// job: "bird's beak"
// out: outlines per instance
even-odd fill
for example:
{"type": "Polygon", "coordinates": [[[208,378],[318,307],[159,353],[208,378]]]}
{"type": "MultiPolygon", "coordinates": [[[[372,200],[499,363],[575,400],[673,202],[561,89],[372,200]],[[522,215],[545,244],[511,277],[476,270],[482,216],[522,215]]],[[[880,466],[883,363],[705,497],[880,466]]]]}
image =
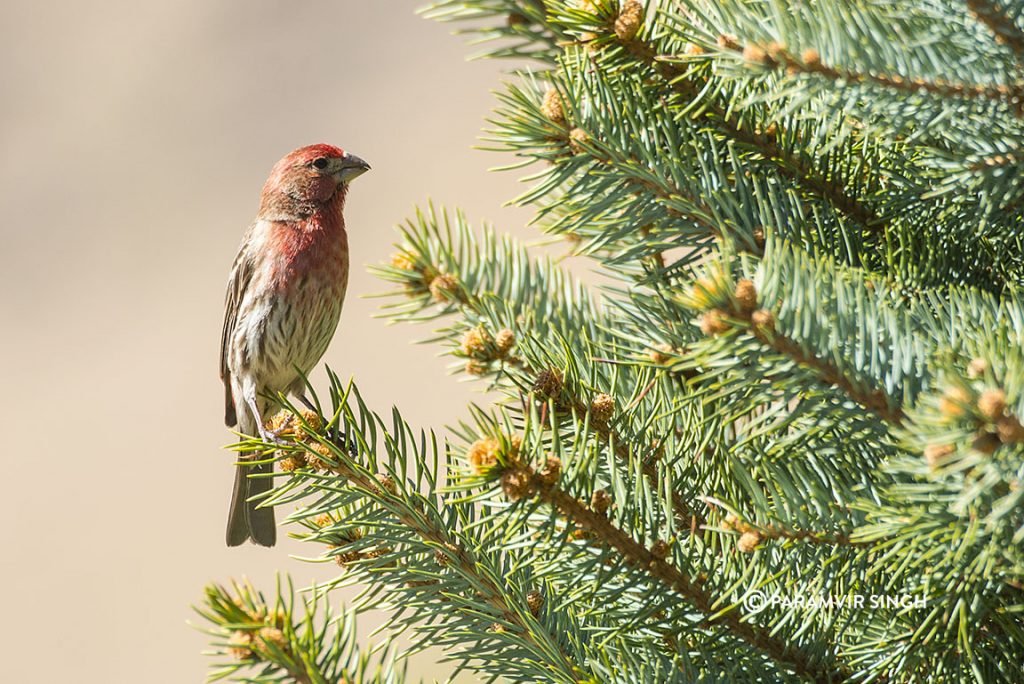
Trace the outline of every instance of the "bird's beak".
{"type": "Polygon", "coordinates": [[[340,164],[335,174],[339,179],[340,182],[348,182],[361,175],[371,168],[369,164],[357,156],[347,153],[339,160],[340,164]]]}

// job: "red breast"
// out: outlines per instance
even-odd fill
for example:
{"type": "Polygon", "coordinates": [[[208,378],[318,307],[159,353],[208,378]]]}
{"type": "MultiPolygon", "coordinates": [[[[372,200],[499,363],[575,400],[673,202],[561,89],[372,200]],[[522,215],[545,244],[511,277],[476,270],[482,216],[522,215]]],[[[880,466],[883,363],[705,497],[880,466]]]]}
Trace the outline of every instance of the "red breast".
{"type": "Polygon", "coordinates": [[[323,279],[329,281],[343,278],[347,275],[348,257],[348,242],[341,207],[332,204],[343,204],[343,198],[340,202],[328,204],[324,209],[301,221],[274,221],[268,236],[267,250],[272,255],[271,278],[274,290],[285,290],[303,278],[323,279]]]}

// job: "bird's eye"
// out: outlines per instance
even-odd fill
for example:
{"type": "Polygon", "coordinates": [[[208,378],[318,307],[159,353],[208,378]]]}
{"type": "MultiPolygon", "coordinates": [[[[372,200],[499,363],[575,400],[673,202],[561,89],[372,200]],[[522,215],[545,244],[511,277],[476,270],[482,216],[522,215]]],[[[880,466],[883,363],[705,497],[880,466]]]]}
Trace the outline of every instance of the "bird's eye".
{"type": "Polygon", "coordinates": [[[328,160],[322,157],[314,160],[311,164],[316,168],[322,170],[328,166],[328,160]]]}

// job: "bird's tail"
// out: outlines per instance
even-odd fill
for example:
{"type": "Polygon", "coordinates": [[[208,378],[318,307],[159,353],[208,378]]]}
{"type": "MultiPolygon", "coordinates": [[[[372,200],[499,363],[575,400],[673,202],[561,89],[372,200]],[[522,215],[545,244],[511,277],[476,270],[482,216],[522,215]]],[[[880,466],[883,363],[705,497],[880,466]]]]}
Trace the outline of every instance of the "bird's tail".
{"type": "MultiPolygon", "coordinates": [[[[228,546],[239,546],[250,538],[255,544],[270,547],[276,544],[276,530],[273,507],[258,508],[261,501],[250,501],[251,498],[269,491],[273,486],[272,477],[249,477],[250,474],[268,474],[273,472],[273,463],[257,465],[237,465],[227,523],[226,540],[228,546]]],[[[258,427],[248,411],[244,409],[238,412],[239,430],[245,434],[258,434],[258,427]]],[[[252,452],[247,452],[240,455],[239,461],[255,458],[256,454],[252,452]]]]}

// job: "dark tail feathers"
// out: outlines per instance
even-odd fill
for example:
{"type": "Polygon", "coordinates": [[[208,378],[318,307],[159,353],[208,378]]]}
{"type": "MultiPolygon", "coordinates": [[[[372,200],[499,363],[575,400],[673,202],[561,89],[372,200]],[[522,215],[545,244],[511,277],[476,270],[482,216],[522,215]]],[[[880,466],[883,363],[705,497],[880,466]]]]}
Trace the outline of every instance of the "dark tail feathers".
{"type": "Polygon", "coordinates": [[[273,472],[273,463],[254,466],[237,465],[227,524],[226,541],[228,546],[238,546],[250,539],[256,544],[268,547],[274,546],[276,542],[276,529],[273,508],[257,508],[261,501],[248,501],[252,497],[265,493],[273,488],[273,479],[268,477],[249,478],[248,474],[265,474],[273,472]]]}

